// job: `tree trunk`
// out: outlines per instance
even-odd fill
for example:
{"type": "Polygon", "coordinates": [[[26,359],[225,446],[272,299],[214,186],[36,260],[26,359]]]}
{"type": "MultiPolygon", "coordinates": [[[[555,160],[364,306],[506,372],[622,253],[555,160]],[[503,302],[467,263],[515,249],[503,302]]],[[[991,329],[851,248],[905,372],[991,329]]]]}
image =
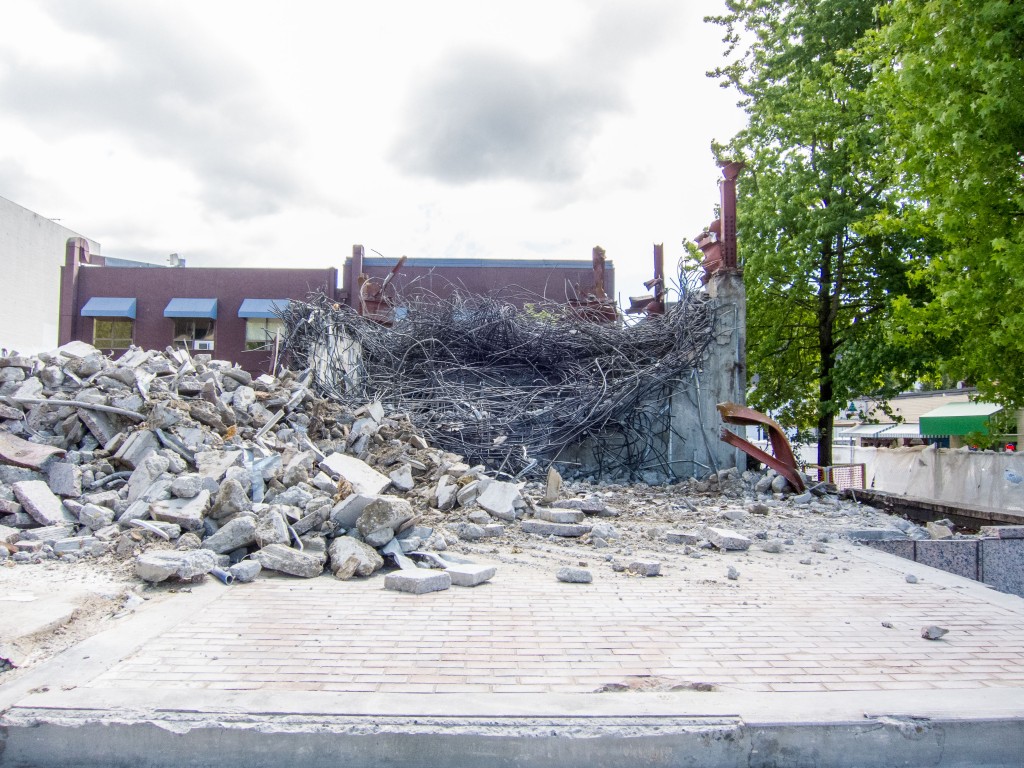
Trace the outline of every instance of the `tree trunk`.
{"type": "Polygon", "coordinates": [[[832,462],[832,445],[834,418],[831,405],[834,393],[832,376],[835,364],[834,324],[835,320],[832,266],[833,247],[831,241],[822,244],[820,256],[818,296],[819,388],[818,417],[818,440],[817,463],[822,466],[830,466],[832,462]]]}

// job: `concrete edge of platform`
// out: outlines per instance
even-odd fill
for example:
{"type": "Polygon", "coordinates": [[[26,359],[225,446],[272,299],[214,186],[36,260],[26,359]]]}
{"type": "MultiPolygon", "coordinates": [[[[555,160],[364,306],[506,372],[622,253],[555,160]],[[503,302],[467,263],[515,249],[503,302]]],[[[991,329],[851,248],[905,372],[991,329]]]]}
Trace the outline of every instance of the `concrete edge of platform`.
{"type": "Polygon", "coordinates": [[[760,694],[749,696],[626,694],[614,696],[495,694],[452,708],[459,713],[475,706],[508,714],[443,715],[445,704],[428,695],[398,697],[372,714],[349,714],[360,707],[347,703],[336,712],[287,712],[287,701],[274,701],[273,712],[219,710],[210,702],[198,702],[190,709],[75,709],[70,706],[14,707],[0,721],[0,768],[56,766],[166,768],[219,766],[239,763],[254,767],[298,765],[315,768],[338,765],[443,766],[450,768],[559,766],[596,768],[625,765],[718,767],[823,765],[838,766],[1017,766],[1024,751],[1024,697],[1019,689],[990,689],[954,706],[935,707],[934,692],[866,697],[859,694],[760,694]],[[514,714],[532,708],[549,714],[514,714]],[[434,714],[414,715],[417,708],[434,714]]]}

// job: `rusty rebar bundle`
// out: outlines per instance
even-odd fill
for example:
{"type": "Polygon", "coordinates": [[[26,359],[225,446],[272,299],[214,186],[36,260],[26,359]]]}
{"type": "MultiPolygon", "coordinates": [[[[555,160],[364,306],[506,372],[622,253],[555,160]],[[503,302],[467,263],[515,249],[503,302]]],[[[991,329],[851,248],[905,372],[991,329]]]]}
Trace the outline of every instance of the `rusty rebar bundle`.
{"type": "Polygon", "coordinates": [[[394,323],[385,326],[319,295],[291,304],[282,317],[287,325],[283,351],[292,368],[313,370],[312,385],[323,397],[354,405],[374,398],[407,413],[416,427],[434,445],[513,476],[537,475],[565,448],[589,439],[589,449],[604,470],[626,470],[632,478],[644,470],[668,471],[664,445],[669,429],[669,397],[675,383],[694,374],[712,337],[713,309],[703,292],[686,289],[664,315],[650,316],[630,326],[589,322],[574,315],[570,307],[522,297],[517,305],[486,296],[416,294],[395,299],[394,323]]]}

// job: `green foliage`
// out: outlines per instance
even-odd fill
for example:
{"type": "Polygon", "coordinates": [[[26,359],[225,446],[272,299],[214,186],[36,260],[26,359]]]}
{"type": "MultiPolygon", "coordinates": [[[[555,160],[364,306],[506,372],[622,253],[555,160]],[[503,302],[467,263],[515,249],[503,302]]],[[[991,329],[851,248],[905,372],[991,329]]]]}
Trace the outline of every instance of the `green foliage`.
{"type": "Polygon", "coordinates": [[[859,41],[877,22],[871,0],[793,0],[782,2],[729,0],[727,15],[708,19],[724,28],[731,62],[709,74],[740,93],[749,124],[727,147],[716,147],[718,154],[745,161],[748,169],[739,186],[739,242],[748,293],[748,366],[757,383],[750,396],[752,406],[775,413],[784,424],[803,428],[814,424],[820,433],[818,462],[830,464],[833,418],[855,394],[895,392],[910,383],[924,366],[912,346],[891,343],[890,323],[894,297],[903,295],[916,307],[908,271],[924,241],[891,224],[901,218],[902,192],[886,163],[888,127],[874,114],[869,97],[874,63],[857,49],[859,41]]]}
{"type": "Polygon", "coordinates": [[[894,0],[880,11],[884,26],[861,41],[861,51],[876,62],[870,97],[891,125],[886,147],[900,170],[905,200],[917,204],[916,223],[941,243],[934,256],[912,274],[913,283],[934,297],[918,304],[908,297],[896,302],[895,318],[907,346],[928,342],[942,350],[942,363],[936,370],[948,378],[972,381],[985,398],[1013,406],[1024,406],[1024,206],[1024,5],[1013,0],[894,0]]]}

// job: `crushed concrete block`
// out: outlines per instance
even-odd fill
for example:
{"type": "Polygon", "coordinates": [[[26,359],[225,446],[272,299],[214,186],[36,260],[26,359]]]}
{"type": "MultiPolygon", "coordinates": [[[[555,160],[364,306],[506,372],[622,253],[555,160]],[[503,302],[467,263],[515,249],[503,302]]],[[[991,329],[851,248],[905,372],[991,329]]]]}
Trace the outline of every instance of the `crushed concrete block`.
{"type": "Polygon", "coordinates": [[[74,521],[64,508],[60,500],[50,489],[45,482],[36,480],[16,481],[12,486],[12,490],[27,513],[42,526],[50,526],[74,521]]]}
{"type": "Polygon", "coordinates": [[[262,566],[257,561],[246,559],[232,565],[228,569],[236,583],[249,583],[255,580],[262,570],[262,566]]]}
{"type": "Polygon", "coordinates": [[[111,508],[94,504],[88,503],[83,505],[78,514],[78,518],[80,523],[94,531],[104,528],[112,524],[114,519],[114,512],[111,508]]]}
{"type": "Polygon", "coordinates": [[[534,512],[534,519],[553,523],[570,524],[576,524],[581,523],[586,519],[586,515],[582,510],[560,509],[556,509],[544,507],[537,507],[534,512]]]}
{"type": "Polygon", "coordinates": [[[356,528],[356,524],[363,511],[379,496],[355,493],[344,499],[332,508],[329,519],[335,528],[348,529],[356,528]]]}
{"type": "Polygon", "coordinates": [[[728,568],[726,576],[730,580],[738,580],[740,574],[738,570],[734,566],[730,565],[728,568]]]}
{"type": "Polygon", "coordinates": [[[646,577],[652,577],[660,575],[660,563],[656,561],[644,560],[634,560],[628,564],[626,568],[629,572],[646,577]]]}
{"type": "Polygon", "coordinates": [[[97,539],[91,536],[81,536],[79,537],[71,537],[57,540],[53,544],[53,551],[58,554],[72,552],[81,552],[89,549],[95,544],[99,543],[97,539]]]}
{"type": "Polygon", "coordinates": [[[936,522],[928,522],[926,525],[926,530],[929,536],[933,540],[939,540],[952,538],[953,534],[953,530],[949,526],[936,522]]]}
{"type": "Polygon", "coordinates": [[[243,547],[247,547],[256,542],[256,521],[250,516],[240,516],[234,518],[223,525],[215,532],[204,540],[202,544],[203,548],[210,550],[218,554],[226,553],[243,547]]]}
{"type": "Polygon", "coordinates": [[[82,495],[82,474],[80,468],[72,464],[64,462],[59,462],[51,465],[48,474],[48,486],[55,495],[66,497],[77,497],[82,495]]]}
{"type": "Polygon", "coordinates": [[[228,469],[241,463],[243,455],[241,451],[200,451],[195,454],[197,471],[200,476],[210,478],[216,481],[223,479],[228,469]]]}
{"type": "Polygon", "coordinates": [[[546,536],[552,535],[563,537],[580,537],[591,531],[591,526],[588,524],[569,524],[551,523],[543,521],[533,520],[525,520],[520,522],[520,529],[525,533],[529,533],[537,535],[546,536]]]}
{"type": "Polygon", "coordinates": [[[948,633],[948,629],[936,625],[933,625],[922,628],[921,633],[922,638],[929,640],[938,640],[948,633]]]}
{"type": "Polygon", "coordinates": [[[132,473],[128,482],[128,501],[132,502],[140,498],[161,475],[166,472],[169,466],[169,461],[166,457],[156,454],[150,454],[132,473]]]}
{"type": "Polygon", "coordinates": [[[500,537],[504,535],[505,529],[503,525],[495,523],[491,523],[483,526],[485,537],[490,538],[500,537]]]}
{"type": "Polygon", "coordinates": [[[562,477],[553,466],[548,469],[546,478],[545,493],[542,499],[542,504],[551,504],[558,500],[560,496],[563,482],[562,477]]]}
{"type": "Polygon", "coordinates": [[[496,518],[510,522],[516,520],[515,508],[514,504],[520,497],[519,487],[513,483],[498,481],[490,481],[476,499],[478,505],[496,518]]]}
{"type": "Polygon", "coordinates": [[[453,563],[446,566],[446,571],[450,575],[452,585],[462,587],[472,587],[489,581],[496,573],[496,567],[477,564],[459,564],[453,563]]]}
{"type": "Polygon", "coordinates": [[[20,538],[21,533],[18,529],[0,524],[0,543],[12,544],[20,538]]]}
{"type": "Polygon", "coordinates": [[[198,474],[183,474],[174,478],[171,483],[170,490],[171,494],[177,498],[188,499],[195,498],[203,489],[203,480],[198,474]]]}
{"type": "Polygon", "coordinates": [[[161,445],[156,435],[151,430],[140,430],[130,434],[114,454],[114,460],[132,469],[138,468],[146,458],[159,450],[161,445]]]}
{"type": "Polygon", "coordinates": [[[415,487],[415,482],[413,478],[411,465],[403,464],[401,467],[391,472],[389,476],[392,486],[397,490],[404,492],[412,491],[415,487]]]}
{"type": "Polygon", "coordinates": [[[85,426],[101,445],[106,446],[119,432],[113,418],[107,413],[87,409],[79,408],[77,412],[78,417],[85,426]]]}
{"type": "Polygon", "coordinates": [[[475,503],[486,484],[476,480],[468,483],[457,491],[456,496],[457,503],[462,507],[467,507],[475,503]]]}
{"type": "Polygon", "coordinates": [[[907,540],[907,536],[903,531],[890,529],[862,529],[849,531],[845,534],[852,540],[857,541],[898,541],[907,540]]]}
{"type": "Polygon", "coordinates": [[[416,594],[421,594],[438,591],[447,590],[452,584],[452,578],[446,570],[438,570],[418,569],[416,570],[401,570],[388,573],[385,578],[385,589],[416,594]]]}
{"type": "Polygon", "coordinates": [[[284,517],[281,512],[282,507],[273,507],[257,516],[255,533],[257,545],[262,548],[270,544],[288,544],[290,540],[290,534],[284,517]]]}
{"type": "Polygon", "coordinates": [[[776,493],[782,493],[790,489],[790,486],[786,478],[781,475],[776,475],[771,481],[770,486],[771,490],[776,493]]]}
{"type": "Polygon", "coordinates": [[[487,537],[488,535],[482,526],[472,523],[461,523],[453,527],[455,534],[461,539],[467,541],[476,541],[487,537]]]}
{"type": "Polygon", "coordinates": [[[749,538],[733,530],[713,527],[709,527],[705,529],[705,535],[712,545],[720,549],[736,551],[744,551],[748,549],[752,543],[749,538]]]}
{"type": "Polygon", "coordinates": [[[290,575],[308,578],[319,576],[323,571],[326,560],[326,553],[302,551],[292,549],[283,544],[271,544],[254,553],[251,558],[260,563],[263,568],[276,571],[290,575]]]}
{"type": "Polygon", "coordinates": [[[336,452],[329,455],[320,463],[320,467],[329,475],[342,478],[349,482],[356,492],[372,496],[382,494],[391,482],[390,478],[378,472],[363,461],[353,456],[336,452]]]}
{"type": "Polygon", "coordinates": [[[157,550],[144,553],[137,557],[135,567],[136,575],[146,581],[157,583],[172,578],[187,580],[207,573],[218,565],[216,557],[210,550],[199,549],[190,551],[164,550],[157,550]]]}
{"type": "Polygon", "coordinates": [[[334,539],[329,548],[330,569],[337,579],[346,580],[354,576],[367,577],[383,567],[384,563],[383,559],[372,546],[347,536],[343,536],[334,539]]]}
{"type": "Polygon", "coordinates": [[[357,521],[356,526],[362,536],[367,537],[372,533],[390,530],[389,541],[401,525],[414,517],[414,510],[409,502],[399,497],[393,496],[379,496],[366,506],[357,521]]]}
{"type": "Polygon", "coordinates": [[[671,530],[665,532],[665,538],[667,542],[676,544],[695,545],[701,541],[702,536],[695,532],[671,530]]]}
{"type": "Polygon", "coordinates": [[[556,574],[557,581],[568,583],[591,583],[593,579],[592,573],[587,569],[575,567],[563,567],[558,570],[556,574]]]}
{"type": "Polygon", "coordinates": [[[248,511],[252,508],[251,499],[238,479],[230,478],[225,480],[221,484],[211,508],[211,516],[219,519],[248,511]]]}
{"type": "Polygon", "coordinates": [[[175,524],[188,531],[198,531],[203,529],[204,523],[204,515],[209,505],[210,493],[205,490],[192,499],[175,499],[153,502],[150,506],[150,515],[153,520],[175,524]]]}
{"type": "Polygon", "coordinates": [[[449,511],[454,508],[457,498],[457,494],[459,490],[459,486],[453,481],[449,475],[442,475],[438,480],[432,496],[434,506],[441,511],[449,511]]]}
{"type": "Polygon", "coordinates": [[[324,493],[332,495],[337,491],[337,482],[322,470],[311,477],[310,484],[324,493]]]}

